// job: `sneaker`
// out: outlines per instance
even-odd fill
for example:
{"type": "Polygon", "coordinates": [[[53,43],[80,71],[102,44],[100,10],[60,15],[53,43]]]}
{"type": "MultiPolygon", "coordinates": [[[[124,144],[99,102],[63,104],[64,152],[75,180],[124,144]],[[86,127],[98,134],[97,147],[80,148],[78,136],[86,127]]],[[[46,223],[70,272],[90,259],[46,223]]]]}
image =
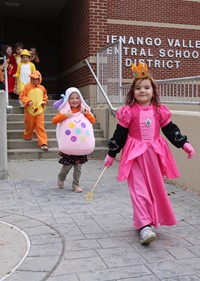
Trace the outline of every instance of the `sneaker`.
{"type": "Polygon", "coordinates": [[[150,226],[147,226],[143,228],[140,232],[140,242],[142,245],[147,244],[148,244],[153,241],[157,239],[156,235],[152,230],[150,226]]]}
{"type": "Polygon", "coordinates": [[[79,193],[83,192],[83,189],[80,187],[76,187],[74,191],[77,193],[79,193]]]}
{"type": "Polygon", "coordinates": [[[40,150],[47,151],[49,150],[47,145],[43,145],[39,147],[42,149],[40,150]]]}
{"type": "Polygon", "coordinates": [[[64,187],[64,182],[63,182],[59,180],[58,181],[58,187],[59,189],[63,189],[64,187]]]}

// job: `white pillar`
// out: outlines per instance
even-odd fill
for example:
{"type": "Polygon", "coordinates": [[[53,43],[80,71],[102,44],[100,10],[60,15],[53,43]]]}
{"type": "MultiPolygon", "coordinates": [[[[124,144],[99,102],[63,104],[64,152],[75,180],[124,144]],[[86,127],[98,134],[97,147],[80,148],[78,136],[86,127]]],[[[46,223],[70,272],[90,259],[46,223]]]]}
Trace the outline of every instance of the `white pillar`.
{"type": "Polygon", "coordinates": [[[4,180],[8,178],[7,161],[7,100],[5,91],[1,90],[0,91],[0,180],[4,180]]]}

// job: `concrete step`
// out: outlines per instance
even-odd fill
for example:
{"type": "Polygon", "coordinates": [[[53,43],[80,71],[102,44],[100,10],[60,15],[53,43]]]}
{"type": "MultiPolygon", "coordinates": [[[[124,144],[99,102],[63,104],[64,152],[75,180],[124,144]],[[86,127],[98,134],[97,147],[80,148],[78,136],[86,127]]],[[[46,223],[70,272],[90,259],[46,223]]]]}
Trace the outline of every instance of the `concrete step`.
{"type": "MultiPolygon", "coordinates": [[[[24,129],[24,121],[20,121],[14,120],[16,121],[11,120],[13,121],[7,121],[7,129],[10,130],[20,130],[24,129]]],[[[45,120],[45,129],[54,129],[54,130],[56,129],[56,125],[54,123],[53,125],[51,121],[49,121],[45,120]]],[[[100,129],[100,122],[99,124],[98,122],[94,124],[93,127],[94,131],[96,129],[100,129]]]]}
{"type": "MultiPolygon", "coordinates": [[[[8,152],[8,159],[11,160],[20,160],[25,159],[29,160],[34,159],[59,159],[60,156],[57,154],[59,153],[58,148],[53,147],[55,148],[50,148],[49,151],[43,151],[39,149],[41,148],[25,149],[9,149],[8,152]]],[[[108,151],[109,150],[105,147],[96,147],[93,153],[92,153],[87,157],[89,158],[104,159],[108,151]]]]}
{"type": "MultiPolygon", "coordinates": [[[[22,107],[13,107],[11,114],[23,114],[24,112],[24,108],[22,107]]],[[[50,106],[47,106],[45,111],[45,115],[47,112],[47,114],[52,113],[54,115],[56,115],[58,112],[56,109],[50,106]]]]}
{"type": "MultiPolygon", "coordinates": [[[[7,136],[8,140],[12,139],[14,140],[18,139],[22,139],[23,138],[23,134],[24,130],[23,129],[20,129],[16,130],[7,130],[7,136]]],[[[47,134],[48,138],[56,138],[56,132],[55,128],[53,129],[46,129],[47,134]]],[[[94,129],[94,135],[96,139],[96,137],[98,138],[103,137],[103,131],[100,129],[94,129]]]]}
{"type": "MultiPolygon", "coordinates": [[[[12,139],[8,140],[7,147],[9,149],[28,149],[37,148],[38,144],[38,141],[36,137],[34,136],[35,137],[31,140],[16,139],[13,141],[12,139]]],[[[97,138],[99,137],[95,138],[95,147],[107,147],[107,140],[103,138],[97,138]]],[[[49,148],[57,148],[58,146],[57,139],[55,138],[52,138],[48,139],[48,144],[49,148]]]]}
{"type": "MultiPolygon", "coordinates": [[[[9,101],[9,105],[13,106],[14,107],[19,108],[20,106],[18,99],[10,99],[9,101]]],[[[56,100],[49,99],[49,101],[47,107],[53,107],[53,104],[56,100]]],[[[23,108],[22,106],[21,108],[23,108]]]]}
{"type": "MultiPolygon", "coordinates": [[[[11,131],[19,130],[24,128],[24,122],[18,121],[10,121],[12,122],[7,122],[7,130],[10,130],[8,131],[13,130],[11,131]]],[[[45,121],[45,128],[46,130],[50,129],[54,129],[55,131],[56,126],[54,124],[53,125],[51,121],[45,121]]]]}
{"type": "MultiPolygon", "coordinates": [[[[17,121],[21,121],[23,124],[24,120],[24,115],[23,113],[21,114],[8,114],[7,116],[7,120],[8,122],[17,121]]],[[[47,121],[51,122],[53,116],[55,116],[55,114],[45,114],[45,122],[47,121]]]]}
{"type": "MultiPolygon", "coordinates": [[[[47,132],[48,138],[49,151],[47,152],[41,150],[38,146],[38,142],[35,132],[31,141],[27,141],[23,140],[24,124],[24,108],[20,107],[17,100],[12,100],[10,104],[14,107],[11,113],[7,114],[7,135],[8,143],[7,141],[8,155],[8,160],[39,159],[59,159],[58,150],[58,146],[56,136],[56,125],[52,124],[52,117],[56,115],[57,111],[52,107],[54,101],[50,101],[45,112],[45,128],[47,132]]],[[[87,157],[94,158],[104,159],[106,155],[108,150],[107,145],[107,140],[103,136],[103,132],[100,127],[100,123],[96,122],[93,126],[94,130],[95,142],[95,151],[87,157]]]]}

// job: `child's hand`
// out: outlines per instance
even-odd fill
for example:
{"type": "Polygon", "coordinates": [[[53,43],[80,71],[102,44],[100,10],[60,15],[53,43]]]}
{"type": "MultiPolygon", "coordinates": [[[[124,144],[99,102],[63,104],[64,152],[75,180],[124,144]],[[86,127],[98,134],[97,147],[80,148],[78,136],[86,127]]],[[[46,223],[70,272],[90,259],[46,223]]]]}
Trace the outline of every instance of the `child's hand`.
{"type": "Polygon", "coordinates": [[[82,106],[81,107],[81,111],[80,109],[81,113],[86,114],[88,112],[87,109],[82,106]]]}
{"type": "Polygon", "coordinates": [[[47,105],[47,102],[46,101],[42,101],[42,103],[43,105],[47,105]]]}
{"type": "Polygon", "coordinates": [[[65,113],[65,115],[67,118],[71,118],[73,115],[73,113],[69,111],[70,112],[65,113]]]}
{"type": "Polygon", "coordinates": [[[29,106],[33,105],[33,103],[31,99],[27,104],[29,106]]]}
{"type": "Polygon", "coordinates": [[[109,157],[108,153],[104,161],[104,166],[108,168],[111,166],[112,166],[114,159],[114,158],[110,156],[109,157]]]}
{"type": "Polygon", "coordinates": [[[190,159],[194,156],[195,152],[194,149],[191,144],[186,142],[183,146],[183,150],[188,154],[188,157],[186,158],[190,159]]]}

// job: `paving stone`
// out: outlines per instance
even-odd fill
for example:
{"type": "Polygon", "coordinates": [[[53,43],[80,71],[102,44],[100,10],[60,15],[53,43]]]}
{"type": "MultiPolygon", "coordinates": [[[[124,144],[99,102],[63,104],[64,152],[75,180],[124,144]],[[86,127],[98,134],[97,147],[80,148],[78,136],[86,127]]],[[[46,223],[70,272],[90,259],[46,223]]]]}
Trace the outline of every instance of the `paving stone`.
{"type": "MultiPolygon", "coordinates": [[[[6,181],[0,181],[0,221],[12,224],[26,233],[30,242],[30,250],[22,264],[7,277],[5,281],[123,281],[193,281],[200,280],[200,242],[199,238],[200,222],[200,196],[187,190],[183,190],[179,187],[166,183],[166,189],[168,193],[178,220],[177,226],[171,227],[159,227],[156,231],[158,239],[146,247],[139,243],[139,231],[134,229],[132,220],[133,212],[127,182],[116,182],[118,162],[114,161],[113,166],[109,168],[101,179],[95,191],[94,201],[86,201],[85,196],[93,187],[103,168],[103,160],[90,160],[83,168],[82,181],[85,190],[81,195],[71,191],[72,173],[70,173],[63,190],[57,189],[57,174],[60,167],[56,161],[51,162],[42,160],[27,164],[30,169],[25,176],[23,172],[25,163],[16,163],[18,169],[17,178],[11,178],[6,181]],[[44,173],[49,175],[48,179],[43,177],[44,173]],[[33,178],[33,174],[38,176],[33,178]]],[[[7,248],[10,255],[19,257],[20,252],[7,248]]],[[[11,167],[14,171],[14,163],[11,167]]],[[[1,258],[1,264],[5,263],[1,258]]]]}

